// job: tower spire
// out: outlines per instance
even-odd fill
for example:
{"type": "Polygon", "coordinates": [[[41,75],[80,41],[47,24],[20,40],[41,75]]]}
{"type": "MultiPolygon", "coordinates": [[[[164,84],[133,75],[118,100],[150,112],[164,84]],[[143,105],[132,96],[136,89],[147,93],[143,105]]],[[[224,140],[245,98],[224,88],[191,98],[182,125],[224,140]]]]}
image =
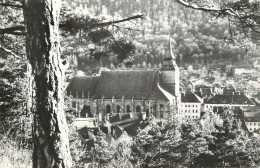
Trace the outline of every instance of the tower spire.
{"type": "Polygon", "coordinates": [[[172,47],[171,38],[169,38],[169,47],[171,58],[172,56],[172,61],[175,62],[176,65],[175,59],[176,59],[175,55],[173,53],[172,47]]]}

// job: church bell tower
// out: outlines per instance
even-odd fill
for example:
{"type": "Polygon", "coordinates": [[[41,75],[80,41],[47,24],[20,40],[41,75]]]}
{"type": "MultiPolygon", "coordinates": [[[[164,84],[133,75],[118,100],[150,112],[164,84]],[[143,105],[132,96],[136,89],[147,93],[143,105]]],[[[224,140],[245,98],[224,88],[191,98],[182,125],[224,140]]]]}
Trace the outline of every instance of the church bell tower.
{"type": "Polygon", "coordinates": [[[180,94],[179,89],[179,69],[176,63],[176,58],[173,53],[171,43],[170,41],[169,44],[168,53],[167,51],[164,57],[163,64],[161,70],[161,82],[162,84],[166,84],[169,86],[170,86],[174,87],[175,93],[174,93],[177,98],[180,94]]]}

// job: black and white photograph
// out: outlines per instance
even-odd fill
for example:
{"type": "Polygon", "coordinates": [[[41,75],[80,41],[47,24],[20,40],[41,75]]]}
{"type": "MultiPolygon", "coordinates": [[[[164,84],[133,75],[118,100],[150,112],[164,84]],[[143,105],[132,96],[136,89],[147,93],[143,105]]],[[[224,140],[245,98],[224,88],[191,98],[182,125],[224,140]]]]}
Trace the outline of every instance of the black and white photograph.
{"type": "Polygon", "coordinates": [[[260,0],[0,0],[0,168],[255,168],[260,167],[260,0]]]}

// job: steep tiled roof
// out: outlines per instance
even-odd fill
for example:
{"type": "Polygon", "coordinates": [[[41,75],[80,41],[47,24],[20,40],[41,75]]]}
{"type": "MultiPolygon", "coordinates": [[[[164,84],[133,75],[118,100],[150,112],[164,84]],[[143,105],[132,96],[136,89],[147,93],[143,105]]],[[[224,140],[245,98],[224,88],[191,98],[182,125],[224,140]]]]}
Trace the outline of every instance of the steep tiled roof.
{"type": "Polygon", "coordinates": [[[159,71],[150,71],[146,70],[142,71],[133,71],[128,70],[124,71],[103,71],[101,74],[96,91],[94,98],[113,98],[111,97],[118,98],[122,98],[123,95],[126,98],[130,99],[134,98],[135,99],[158,99],[167,100],[167,99],[163,93],[159,90],[158,85],[159,75],[159,71]]]}
{"type": "Polygon", "coordinates": [[[80,97],[81,98],[84,93],[84,97],[87,98],[88,96],[91,97],[95,94],[97,85],[99,80],[99,76],[92,76],[94,77],[86,76],[77,76],[72,79],[71,80],[66,90],[67,91],[67,95],[71,95],[70,94],[75,98],[77,93],[79,98],[80,97]]]}
{"type": "Polygon", "coordinates": [[[244,95],[239,95],[227,94],[223,94],[221,95],[216,95],[209,99],[206,103],[209,104],[233,104],[250,105],[255,105],[253,101],[246,96],[244,95]]]}
{"type": "Polygon", "coordinates": [[[181,97],[181,102],[188,103],[201,103],[202,99],[201,101],[201,97],[200,99],[195,93],[189,92],[185,94],[182,94],[181,97]]]}
{"type": "Polygon", "coordinates": [[[175,85],[174,84],[166,83],[160,83],[160,85],[164,90],[173,95],[175,95],[175,85]]]}
{"type": "Polygon", "coordinates": [[[260,103],[255,100],[257,99],[252,98],[250,99],[257,105],[255,106],[260,106],[260,103]]]}

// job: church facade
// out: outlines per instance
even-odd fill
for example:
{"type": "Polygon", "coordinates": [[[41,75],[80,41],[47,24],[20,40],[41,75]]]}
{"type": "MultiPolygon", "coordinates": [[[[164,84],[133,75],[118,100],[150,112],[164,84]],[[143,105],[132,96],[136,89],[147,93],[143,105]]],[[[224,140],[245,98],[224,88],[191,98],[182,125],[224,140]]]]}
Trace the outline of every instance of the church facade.
{"type": "Polygon", "coordinates": [[[66,90],[69,97],[70,107],[75,109],[79,117],[94,117],[98,119],[98,121],[104,121],[107,115],[126,113],[130,113],[132,115],[143,114],[147,117],[151,117],[167,119],[175,115],[179,115],[177,108],[181,100],[181,96],[179,92],[179,70],[171,49],[165,56],[162,68],[157,70],[126,70],[102,71],[100,76],[75,76],[70,82],[66,90]]]}

